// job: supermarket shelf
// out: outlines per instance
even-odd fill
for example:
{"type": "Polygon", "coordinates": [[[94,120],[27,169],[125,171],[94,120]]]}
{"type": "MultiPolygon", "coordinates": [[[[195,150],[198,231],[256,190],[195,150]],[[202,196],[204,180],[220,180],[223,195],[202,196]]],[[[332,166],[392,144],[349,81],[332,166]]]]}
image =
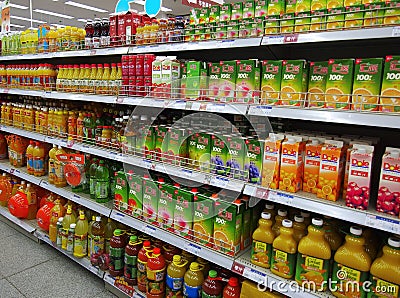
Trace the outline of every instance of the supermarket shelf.
{"type": "Polygon", "coordinates": [[[60,99],[76,101],[95,102],[110,104],[116,103],[117,99],[117,96],[99,95],[84,94],[78,93],[70,93],[64,92],[50,91],[46,91],[39,95],[44,98],[53,99],[60,99]]]}
{"type": "Polygon", "coordinates": [[[45,142],[46,136],[42,134],[37,133],[32,131],[29,131],[17,128],[12,126],[0,125],[0,130],[11,134],[14,134],[41,142],[45,142]]]}
{"type": "Polygon", "coordinates": [[[0,93],[3,94],[9,94],[27,96],[34,96],[39,97],[43,96],[44,92],[45,91],[34,90],[30,90],[11,88],[0,88],[0,93]]]}
{"type": "Polygon", "coordinates": [[[181,237],[152,225],[115,210],[111,211],[111,218],[117,221],[125,224],[135,229],[143,232],[151,236],[173,245],[216,264],[228,269],[231,269],[233,264],[233,258],[217,252],[214,250],[194,243],[181,237]]]}
{"type": "Polygon", "coordinates": [[[31,234],[35,231],[35,228],[30,224],[28,220],[22,220],[12,215],[9,211],[7,207],[0,207],[0,215],[1,215],[21,228],[25,231],[31,234]]]}
{"type": "Polygon", "coordinates": [[[389,232],[397,234],[400,234],[400,219],[393,216],[388,215],[372,210],[367,210],[365,211],[347,207],[342,200],[335,202],[319,199],[315,195],[304,192],[298,192],[294,194],[276,190],[269,190],[265,188],[252,185],[246,184],[243,193],[258,198],[263,199],[293,207],[298,208],[343,220],[389,232]]]}
{"type": "Polygon", "coordinates": [[[109,285],[111,288],[112,289],[108,288],[108,290],[112,290],[111,291],[119,296],[122,294],[123,295],[127,297],[140,298],[146,298],[146,295],[138,290],[136,286],[133,287],[133,293],[129,293],[129,295],[125,292],[115,285],[116,278],[112,276],[108,273],[106,273],[104,277],[104,279],[105,283],[109,285]]]}

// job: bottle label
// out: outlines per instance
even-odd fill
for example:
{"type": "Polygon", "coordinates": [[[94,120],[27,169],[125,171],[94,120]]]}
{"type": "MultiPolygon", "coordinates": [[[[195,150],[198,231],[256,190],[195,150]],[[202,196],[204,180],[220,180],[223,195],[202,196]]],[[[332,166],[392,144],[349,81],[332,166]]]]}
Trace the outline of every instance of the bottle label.
{"type": "Polygon", "coordinates": [[[271,264],[271,269],[279,272],[289,277],[291,277],[294,275],[296,262],[296,253],[292,254],[287,253],[283,251],[273,248],[271,264]]]}
{"type": "Polygon", "coordinates": [[[63,228],[61,230],[62,236],[61,243],[62,249],[66,250],[67,249],[68,235],[68,230],[67,230],[63,228]]]}
{"type": "Polygon", "coordinates": [[[138,269],[137,274],[137,278],[138,284],[145,285],[147,282],[146,267],[147,263],[139,260],[138,258],[137,269],[138,269]]]}
{"type": "Polygon", "coordinates": [[[86,37],[85,40],[85,48],[88,49],[92,48],[93,44],[92,43],[92,38],[88,37],[86,37]]]}
{"type": "Polygon", "coordinates": [[[181,290],[183,285],[184,279],[183,277],[179,278],[174,278],[170,276],[167,273],[166,277],[166,281],[167,289],[168,292],[168,289],[172,291],[176,291],[181,290]]]}
{"type": "Polygon", "coordinates": [[[394,284],[378,278],[374,276],[371,275],[371,280],[372,284],[370,290],[371,288],[371,292],[368,294],[368,298],[379,298],[383,297],[390,298],[398,298],[399,296],[399,285],[394,284]]]}
{"type": "Polygon", "coordinates": [[[336,292],[339,294],[346,296],[346,293],[352,292],[351,298],[352,297],[356,298],[361,297],[365,297],[365,293],[362,287],[363,283],[368,279],[369,272],[363,272],[343,265],[336,262],[334,262],[332,274],[332,281],[334,286],[331,292],[336,292]]]}
{"type": "Polygon", "coordinates": [[[35,172],[40,173],[44,173],[44,162],[43,158],[39,157],[35,157],[33,161],[34,168],[35,172]]]}
{"type": "Polygon", "coordinates": [[[37,200],[36,193],[28,193],[27,196],[27,200],[29,205],[37,204],[37,200]]]}
{"type": "Polygon", "coordinates": [[[108,254],[110,253],[110,239],[105,239],[105,253],[108,254]]]}
{"type": "Polygon", "coordinates": [[[96,194],[96,198],[99,199],[107,199],[108,197],[108,182],[101,181],[97,181],[96,184],[96,191],[95,189],[96,194]]]}
{"type": "Polygon", "coordinates": [[[115,248],[111,247],[109,248],[110,256],[111,257],[118,258],[122,258],[123,260],[124,256],[124,248],[115,248]]]}
{"type": "Polygon", "coordinates": [[[308,285],[315,288],[316,291],[320,291],[326,289],[329,275],[329,260],[326,260],[312,257],[304,254],[298,253],[297,260],[296,273],[295,278],[298,283],[308,285]]]}
{"type": "Polygon", "coordinates": [[[104,251],[104,238],[99,236],[93,236],[92,245],[92,254],[96,254],[101,255],[104,251]]]}
{"type": "Polygon", "coordinates": [[[185,297],[196,298],[200,298],[201,296],[201,292],[202,286],[198,286],[194,287],[189,286],[186,284],[184,284],[183,288],[183,292],[185,297]]]}
{"type": "Polygon", "coordinates": [[[73,253],[74,247],[74,234],[70,232],[68,233],[67,248],[67,252],[73,253]]]}
{"type": "Polygon", "coordinates": [[[129,279],[136,279],[137,277],[137,256],[133,256],[125,254],[124,259],[125,266],[124,269],[124,276],[129,279]]]}
{"type": "Polygon", "coordinates": [[[56,245],[59,247],[63,246],[62,245],[62,228],[63,227],[57,229],[56,245]]]}
{"type": "Polygon", "coordinates": [[[202,298],[220,298],[223,296],[221,295],[210,295],[206,293],[203,291],[202,292],[202,298]]]}
{"type": "Polygon", "coordinates": [[[163,295],[165,292],[165,285],[164,281],[156,281],[148,280],[146,285],[147,293],[150,293],[154,295],[163,295]]]}
{"type": "Polygon", "coordinates": [[[85,235],[75,235],[75,237],[74,242],[75,240],[74,247],[74,255],[79,256],[77,257],[82,257],[87,255],[87,251],[88,243],[87,234],[85,235]]]}
{"type": "Polygon", "coordinates": [[[153,281],[159,282],[164,280],[165,276],[165,268],[160,270],[150,270],[148,267],[147,269],[147,279],[153,281]]]}
{"type": "Polygon", "coordinates": [[[253,244],[251,254],[251,261],[258,264],[263,267],[268,268],[270,267],[270,263],[272,251],[272,245],[267,243],[257,241],[253,241],[253,244]]]}
{"type": "Polygon", "coordinates": [[[90,193],[91,195],[95,195],[95,189],[96,183],[96,179],[91,178],[89,183],[90,193]]]}
{"type": "Polygon", "coordinates": [[[110,247],[110,268],[116,271],[118,271],[124,269],[124,261],[123,263],[124,257],[124,248],[116,248],[110,247]]]}

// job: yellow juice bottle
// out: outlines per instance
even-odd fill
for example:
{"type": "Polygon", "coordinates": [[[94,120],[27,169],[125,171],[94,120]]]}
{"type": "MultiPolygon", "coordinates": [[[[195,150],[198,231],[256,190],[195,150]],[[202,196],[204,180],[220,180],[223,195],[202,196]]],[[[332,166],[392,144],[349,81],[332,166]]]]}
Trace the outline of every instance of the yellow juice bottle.
{"type": "Polygon", "coordinates": [[[263,211],[263,212],[267,212],[271,214],[271,220],[273,223],[274,225],[275,221],[276,211],[275,206],[274,204],[267,202],[266,204],[265,202],[265,207],[263,211]]]}
{"type": "Polygon", "coordinates": [[[86,72],[85,65],[86,64],[80,64],[79,69],[78,82],[77,80],[76,92],[82,92],[85,73],[86,72]]]}
{"type": "Polygon", "coordinates": [[[34,172],[33,153],[35,142],[31,140],[29,145],[28,146],[26,151],[27,167],[27,173],[31,175],[35,174],[34,173],[34,172]]]}
{"type": "Polygon", "coordinates": [[[97,70],[97,65],[95,64],[91,64],[91,70],[89,79],[88,84],[88,93],[95,94],[96,90],[96,86],[97,70]]]}
{"type": "Polygon", "coordinates": [[[116,90],[117,94],[116,95],[120,94],[120,93],[122,90],[122,63],[117,63],[117,71],[116,86],[116,90]]]}
{"type": "Polygon", "coordinates": [[[105,65],[104,63],[103,74],[103,75],[101,79],[100,90],[100,94],[109,94],[109,83],[111,78],[110,69],[110,65],[106,63],[105,65]]]}
{"type": "Polygon", "coordinates": [[[68,129],[68,124],[69,112],[67,107],[65,107],[61,112],[60,121],[61,119],[60,126],[60,136],[65,138],[67,137],[68,129]]]}
{"type": "Polygon", "coordinates": [[[27,185],[26,192],[28,204],[28,214],[27,218],[28,220],[35,219],[38,210],[37,197],[35,188],[29,183],[27,185]]]}
{"type": "Polygon", "coordinates": [[[52,108],[50,108],[48,114],[47,128],[47,132],[49,135],[53,135],[54,133],[54,109],[52,108]]]}
{"type": "Polygon", "coordinates": [[[108,83],[108,94],[112,95],[116,95],[118,94],[117,75],[118,74],[117,69],[117,65],[116,63],[112,63],[111,66],[111,70],[110,77],[108,83]]]}
{"type": "Polygon", "coordinates": [[[79,218],[76,225],[74,239],[74,244],[73,255],[76,257],[81,258],[86,256],[88,252],[88,222],[85,216],[85,212],[81,209],[79,212],[79,218]]]}
{"type": "Polygon", "coordinates": [[[251,262],[254,264],[264,268],[269,268],[271,260],[272,252],[272,244],[275,238],[275,234],[272,229],[272,215],[267,212],[263,212],[260,219],[258,228],[254,231],[253,236],[253,241],[251,255],[251,262]]]}
{"type": "Polygon", "coordinates": [[[97,72],[95,80],[95,94],[101,94],[102,92],[102,83],[104,70],[103,68],[103,64],[97,64],[97,72]]]}
{"type": "Polygon", "coordinates": [[[33,156],[34,172],[34,176],[40,177],[45,175],[45,154],[43,144],[41,144],[38,142],[36,142],[33,151],[33,156]]]}
{"type": "Polygon", "coordinates": [[[365,297],[365,292],[362,287],[363,283],[368,280],[370,267],[371,267],[371,259],[369,255],[365,250],[365,240],[362,236],[362,229],[353,225],[350,229],[350,234],[346,235],[345,242],[336,252],[334,256],[334,261],[332,275],[332,282],[335,282],[337,288],[332,290],[332,294],[337,297],[343,298],[348,297],[365,297]]]}
{"type": "Polygon", "coordinates": [[[72,205],[68,205],[66,214],[63,218],[63,222],[62,223],[63,227],[62,234],[62,249],[66,250],[67,249],[68,235],[68,231],[70,227],[70,224],[75,223],[76,223],[76,218],[72,211],[72,205]]]}
{"type": "Polygon", "coordinates": [[[307,227],[304,222],[304,218],[300,215],[295,215],[294,217],[293,228],[294,232],[293,236],[296,241],[299,242],[307,233],[307,227]]]}
{"type": "MultiPolygon", "coordinates": [[[[64,165],[57,159],[56,158],[55,167],[55,181],[54,185],[57,187],[65,187],[67,184],[64,173],[64,165]]],[[[58,150],[57,150],[55,155],[65,154],[65,152],[61,146],[58,146],[58,150]]]]}
{"type": "Polygon", "coordinates": [[[50,241],[54,243],[56,242],[57,234],[57,222],[59,217],[63,217],[66,211],[58,198],[54,202],[54,206],[51,210],[50,224],[49,229],[49,237],[50,241]]]}
{"type": "Polygon", "coordinates": [[[26,107],[24,120],[25,122],[24,129],[29,131],[33,131],[35,126],[35,112],[32,105],[29,105],[26,107]]]}
{"type": "Polygon", "coordinates": [[[318,218],[312,218],[312,224],[308,228],[308,235],[301,239],[298,246],[298,251],[296,271],[295,280],[301,285],[307,286],[315,291],[326,291],[330,270],[331,249],[330,245],[324,236],[325,232],[323,228],[323,220],[318,218]]]}
{"type": "Polygon", "coordinates": [[[72,92],[73,90],[72,85],[73,87],[73,82],[74,66],[72,65],[68,65],[68,70],[66,76],[64,87],[64,92],[72,92]]]}
{"type": "Polygon", "coordinates": [[[43,134],[47,134],[48,120],[48,109],[47,107],[43,107],[41,110],[40,116],[40,124],[39,129],[38,131],[43,134]]]}
{"type": "Polygon", "coordinates": [[[82,142],[84,135],[84,113],[80,112],[77,119],[76,123],[77,123],[76,133],[77,137],[77,141],[82,142]]]}
{"type": "Polygon", "coordinates": [[[62,91],[62,87],[64,78],[65,76],[65,72],[66,70],[64,65],[59,65],[59,69],[56,81],[56,90],[58,91],[62,91]]]}
{"type": "Polygon", "coordinates": [[[77,65],[77,64],[73,66],[73,71],[71,81],[72,79],[70,90],[70,92],[77,92],[79,89],[79,76],[80,72],[79,65],[77,65]]]}
{"type": "Polygon", "coordinates": [[[91,68],[89,64],[85,64],[85,70],[83,75],[81,85],[82,83],[81,89],[80,87],[80,92],[87,93],[89,92],[89,82],[91,74],[91,68]]]}
{"type": "Polygon", "coordinates": [[[55,182],[55,168],[56,156],[57,146],[54,144],[53,143],[53,147],[49,152],[49,156],[48,175],[48,180],[50,184],[54,184],[55,182]]]}
{"type": "Polygon", "coordinates": [[[282,221],[285,219],[287,219],[287,211],[279,208],[278,213],[275,217],[275,223],[272,228],[272,229],[277,237],[280,233],[280,229],[282,225],[282,221]]]}
{"type": "Polygon", "coordinates": [[[271,261],[271,272],[281,277],[290,279],[294,276],[296,264],[297,243],[293,236],[293,225],[291,220],[285,219],[282,222],[282,226],[280,229],[280,234],[273,242],[273,249],[271,261]]]}

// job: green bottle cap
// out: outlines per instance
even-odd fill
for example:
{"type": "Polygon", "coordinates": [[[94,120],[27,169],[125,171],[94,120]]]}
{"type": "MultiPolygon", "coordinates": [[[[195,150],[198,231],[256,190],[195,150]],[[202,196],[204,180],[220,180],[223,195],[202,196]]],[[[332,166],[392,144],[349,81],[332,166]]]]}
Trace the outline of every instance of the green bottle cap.
{"type": "Polygon", "coordinates": [[[114,236],[120,236],[122,233],[120,229],[116,229],[114,232],[114,236]]]}
{"type": "Polygon", "coordinates": [[[133,235],[135,236],[130,236],[130,241],[128,242],[133,243],[137,242],[137,236],[133,235]]]}
{"type": "Polygon", "coordinates": [[[218,274],[215,270],[210,270],[209,273],[209,277],[214,278],[215,278],[219,275],[218,274]]]}

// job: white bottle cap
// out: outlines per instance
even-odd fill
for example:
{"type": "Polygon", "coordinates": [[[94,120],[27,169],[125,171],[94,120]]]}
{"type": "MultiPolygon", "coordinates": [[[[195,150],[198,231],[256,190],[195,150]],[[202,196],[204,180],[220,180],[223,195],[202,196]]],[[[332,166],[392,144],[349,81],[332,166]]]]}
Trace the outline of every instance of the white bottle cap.
{"type": "Polygon", "coordinates": [[[263,219],[271,219],[271,214],[268,212],[262,212],[261,217],[263,219]]]}
{"type": "Polygon", "coordinates": [[[400,248],[400,239],[395,237],[390,237],[389,236],[388,241],[389,246],[396,248],[400,248]]]}
{"type": "Polygon", "coordinates": [[[265,209],[272,210],[276,207],[274,205],[270,203],[266,203],[265,205],[265,209]]]}
{"type": "Polygon", "coordinates": [[[295,215],[294,218],[295,222],[303,223],[304,221],[304,217],[300,215],[295,215]]]}
{"type": "Polygon", "coordinates": [[[29,183],[28,182],[27,187],[31,187],[31,184],[29,183]]]}
{"type": "Polygon", "coordinates": [[[281,216],[282,216],[286,217],[287,215],[287,211],[282,209],[279,209],[278,211],[278,215],[281,216]]]}
{"type": "Polygon", "coordinates": [[[77,224],[73,223],[71,225],[70,223],[70,228],[73,229],[75,229],[76,225],[77,224]]]}
{"type": "Polygon", "coordinates": [[[61,222],[63,221],[63,217],[59,217],[58,222],[62,223],[61,222]]]}
{"type": "Polygon", "coordinates": [[[21,185],[25,185],[27,183],[25,181],[21,181],[21,185]]]}
{"type": "Polygon", "coordinates": [[[323,220],[319,218],[313,218],[312,220],[312,224],[316,226],[323,226],[323,220]]]}
{"type": "Polygon", "coordinates": [[[100,216],[96,216],[96,221],[99,221],[97,222],[101,221],[101,217],[100,216]]]}
{"type": "Polygon", "coordinates": [[[291,228],[293,224],[291,220],[285,219],[282,221],[282,226],[287,228],[291,228]]]}
{"type": "Polygon", "coordinates": [[[305,212],[303,211],[299,214],[302,214],[300,215],[304,217],[302,218],[309,218],[310,217],[310,213],[309,212],[305,212]]]}
{"type": "Polygon", "coordinates": [[[356,236],[361,236],[363,231],[362,228],[356,226],[352,226],[351,228],[350,226],[350,233],[356,236]]]}

